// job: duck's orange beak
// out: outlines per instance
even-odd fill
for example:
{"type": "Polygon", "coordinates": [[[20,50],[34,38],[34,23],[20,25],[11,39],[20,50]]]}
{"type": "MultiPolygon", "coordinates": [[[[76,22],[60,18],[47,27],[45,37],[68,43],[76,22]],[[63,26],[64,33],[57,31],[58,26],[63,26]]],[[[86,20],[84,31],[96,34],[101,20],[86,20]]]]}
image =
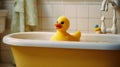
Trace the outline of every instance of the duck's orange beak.
{"type": "Polygon", "coordinates": [[[56,29],[58,29],[62,28],[62,25],[60,24],[55,24],[56,29]]]}

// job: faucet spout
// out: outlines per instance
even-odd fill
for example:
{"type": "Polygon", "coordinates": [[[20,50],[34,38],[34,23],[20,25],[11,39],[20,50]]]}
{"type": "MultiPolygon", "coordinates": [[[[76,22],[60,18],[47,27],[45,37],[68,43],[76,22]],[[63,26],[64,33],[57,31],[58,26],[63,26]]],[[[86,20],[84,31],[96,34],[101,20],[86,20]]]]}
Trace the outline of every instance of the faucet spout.
{"type": "Polygon", "coordinates": [[[118,0],[114,0],[115,4],[119,7],[120,7],[120,1],[118,0]]]}
{"type": "Polygon", "coordinates": [[[120,7],[120,1],[118,0],[111,0],[109,1],[113,6],[117,7],[120,7]]]}
{"type": "Polygon", "coordinates": [[[104,18],[104,14],[102,18],[101,16],[101,22],[102,20],[101,25],[101,32],[104,33],[110,33],[117,34],[117,30],[118,32],[117,27],[117,22],[116,11],[119,6],[120,8],[120,1],[118,0],[103,0],[101,5],[101,9],[100,10],[105,12],[105,14],[107,10],[108,12],[108,3],[112,4],[113,8],[113,24],[111,28],[106,28],[105,25],[104,18]]]}
{"type": "Polygon", "coordinates": [[[103,0],[101,6],[100,10],[103,11],[108,11],[108,0],[103,0]]]}

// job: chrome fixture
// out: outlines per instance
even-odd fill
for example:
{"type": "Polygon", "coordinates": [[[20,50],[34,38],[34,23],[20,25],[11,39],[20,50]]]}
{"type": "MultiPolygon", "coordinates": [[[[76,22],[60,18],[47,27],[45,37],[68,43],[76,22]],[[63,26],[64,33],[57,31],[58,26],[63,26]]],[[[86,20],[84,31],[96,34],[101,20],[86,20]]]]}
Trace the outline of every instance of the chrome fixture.
{"type": "Polygon", "coordinates": [[[110,33],[117,34],[117,22],[116,11],[118,7],[119,9],[120,5],[120,1],[118,0],[103,0],[101,5],[101,9],[100,10],[104,12],[103,16],[101,18],[101,22],[102,20],[101,25],[101,32],[104,33],[110,33]],[[104,22],[105,18],[105,14],[108,10],[108,8],[109,2],[113,7],[113,24],[111,28],[106,28],[105,24],[105,20],[104,22]]]}

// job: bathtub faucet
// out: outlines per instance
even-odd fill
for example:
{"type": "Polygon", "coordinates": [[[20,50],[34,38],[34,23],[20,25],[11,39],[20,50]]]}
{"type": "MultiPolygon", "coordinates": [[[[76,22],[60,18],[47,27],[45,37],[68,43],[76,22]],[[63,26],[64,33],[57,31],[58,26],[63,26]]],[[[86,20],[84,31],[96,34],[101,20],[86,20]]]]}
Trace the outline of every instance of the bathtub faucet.
{"type": "Polygon", "coordinates": [[[111,3],[112,5],[113,6],[120,7],[120,1],[118,0],[103,0],[101,6],[100,10],[103,11],[108,11],[108,4],[111,3]]]}
{"type": "Polygon", "coordinates": [[[103,0],[101,5],[101,9],[100,10],[104,12],[103,16],[101,18],[101,32],[104,33],[110,33],[117,34],[117,22],[116,11],[118,7],[119,9],[120,5],[120,1],[118,0],[103,0]],[[104,22],[105,18],[105,14],[108,10],[108,6],[109,2],[113,7],[113,24],[111,28],[106,28],[105,24],[105,20],[104,22]]]}

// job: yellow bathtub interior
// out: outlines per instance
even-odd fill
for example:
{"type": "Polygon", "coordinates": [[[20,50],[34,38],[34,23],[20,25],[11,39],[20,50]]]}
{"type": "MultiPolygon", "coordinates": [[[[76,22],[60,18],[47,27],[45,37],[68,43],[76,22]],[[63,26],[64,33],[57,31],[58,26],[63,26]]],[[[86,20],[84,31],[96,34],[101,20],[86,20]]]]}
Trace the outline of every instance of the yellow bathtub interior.
{"type": "Polygon", "coordinates": [[[11,46],[11,47],[15,61],[17,67],[120,67],[120,50],[92,50],[76,49],[72,49],[56,48],[51,48],[35,47],[15,46],[11,46]]]}

